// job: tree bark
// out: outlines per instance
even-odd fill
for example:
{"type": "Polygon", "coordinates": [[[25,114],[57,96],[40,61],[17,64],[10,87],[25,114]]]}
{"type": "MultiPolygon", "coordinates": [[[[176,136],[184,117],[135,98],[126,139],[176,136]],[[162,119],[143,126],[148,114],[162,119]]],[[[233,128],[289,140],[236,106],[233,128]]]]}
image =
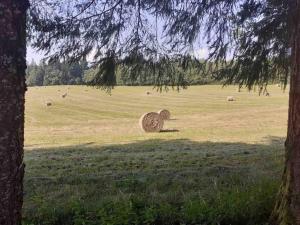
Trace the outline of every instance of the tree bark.
{"type": "Polygon", "coordinates": [[[23,179],[24,173],[23,154],[24,132],[24,114],[25,92],[26,88],[25,81],[26,57],[26,11],[29,5],[28,0],[1,0],[0,3],[0,225],[17,225],[21,224],[21,212],[23,200],[23,179]]]}
{"type": "Polygon", "coordinates": [[[300,225],[300,0],[290,0],[289,4],[291,19],[290,18],[291,38],[291,69],[290,86],[289,101],[288,124],[287,138],[285,143],[286,155],[286,160],[282,183],[275,208],[274,209],[271,218],[271,225],[300,225]]]}

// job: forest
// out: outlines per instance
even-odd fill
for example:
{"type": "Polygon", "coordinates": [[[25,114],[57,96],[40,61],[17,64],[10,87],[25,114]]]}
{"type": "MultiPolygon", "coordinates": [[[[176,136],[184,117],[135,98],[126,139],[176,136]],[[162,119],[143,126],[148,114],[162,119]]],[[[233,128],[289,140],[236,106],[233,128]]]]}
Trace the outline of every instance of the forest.
{"type": "MultiPolygon", "coordinates": [[[[28,64],[26,74],[26,82],[28,86],[41,86],[64,85],[88,85],[93,79],[99,70],[88,62],[88,61],[84,59],[77,62],[72,63],[62,62],[48,62],[42,61],[38,63],[33,60],[28,64]]],[[[129,67],[125,65],[119,65],[116,71],[116,85],[121,86],[134,86],[155,85],[155,77],[151,76],[146,77],[144,74],[138,75],[133,80],[129,73],[125,71],[129,67]]],[[[213,78],[211,74],[203,73],[203,75],[199,76],[200,71],[196,66],[190,70],[183,73],[184,78],[187,85],[194,85],[217,84],[221,83],[213,78]]]]}

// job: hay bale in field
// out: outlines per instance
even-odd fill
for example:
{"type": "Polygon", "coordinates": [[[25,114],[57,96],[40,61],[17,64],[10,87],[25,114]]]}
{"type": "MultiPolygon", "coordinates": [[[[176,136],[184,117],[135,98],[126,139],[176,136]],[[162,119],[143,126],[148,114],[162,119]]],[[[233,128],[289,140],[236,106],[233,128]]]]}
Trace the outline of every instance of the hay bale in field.
{"type": "Polygon", "coordinates": [[[149,91],[147,91],[146,94],[149,95],[152,93],[149,91]]]}
{"type": "Polygon", "coordinates": [[[48,101],[46,102],[46,106],[52,106],[52,102],[48,101]]]}
{"type": "Polygon", "coordinates": [[[67,93],[66,93],[62,95],[62,98],[65,98],[67,95],[67,93]]]}
{"type": "Polygon", "coordinates": [[[166,110],[167,109],[163,109],[159,111],[158,112],[159,116],[160,115],[163,120],[169,120],[171,116],[171,115],[170,111],[166,110]]]}
{"type": "Polygon", "coordinates": [[[146,132],[159,132],[162,130],[164,123],[164,121],[158,113],[154,112],[150,112],[141,116],[140,121],[139,119],[139,124],[142,130],[146,132]]]}
{"type": "Polygon", "coordinates": [[[227,99],[227,101],[235,101],[235,98],[232,96],[228,96],[227,99]]]}

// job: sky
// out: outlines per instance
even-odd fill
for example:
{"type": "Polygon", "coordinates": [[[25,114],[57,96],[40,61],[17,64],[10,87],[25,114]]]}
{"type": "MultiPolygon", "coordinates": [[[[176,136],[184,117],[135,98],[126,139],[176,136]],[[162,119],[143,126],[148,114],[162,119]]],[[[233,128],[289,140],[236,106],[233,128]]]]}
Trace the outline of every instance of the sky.
{"type": "Polygon", "coordinates": [[[32,48],[29,46],[27,48],[27,62],[29,62],[29,63],[33,60],[38,63],[41,62],[39,61],[45,57],[45,55],[41,52],[37,52],[32,48]]]}

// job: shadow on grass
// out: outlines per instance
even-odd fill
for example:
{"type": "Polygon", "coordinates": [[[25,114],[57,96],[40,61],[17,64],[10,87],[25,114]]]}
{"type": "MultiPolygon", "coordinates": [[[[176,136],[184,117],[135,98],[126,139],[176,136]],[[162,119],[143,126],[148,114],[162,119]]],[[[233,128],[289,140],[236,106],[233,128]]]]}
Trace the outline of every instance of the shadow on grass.
{"type": "Polygon", "coordinates": [[[25,151],[26,172],[25,177],[25,195],[24,214],[27,221],[36,221],[40,225],[44,219],[49,224],[74,224],[74,207],[79,203],[86,224],[93,224],[88,222],[88,215],[92,215],[93,220],[100,220],[99,224],[261,224],[266,221],[272,207],[280,178],[283,161],[283,139],[276,137],[265,137],[266,144],[256,144],[220,142],[197,142],[186,139],[170,140],[155,139],[126,144],[99,146],[89,143],[72,146],[25,151]],[[64,218],[69,218],[71,222],[63,222],[59,219],[62,214],[64,218]]]}
{"type": "Polygon", "coordinates": [[[168,133],[171,132],[169,133],[175,132],[179,132],[179,130],[177,129],[166,129],[159,131],[162,133],[168,133]]]}

